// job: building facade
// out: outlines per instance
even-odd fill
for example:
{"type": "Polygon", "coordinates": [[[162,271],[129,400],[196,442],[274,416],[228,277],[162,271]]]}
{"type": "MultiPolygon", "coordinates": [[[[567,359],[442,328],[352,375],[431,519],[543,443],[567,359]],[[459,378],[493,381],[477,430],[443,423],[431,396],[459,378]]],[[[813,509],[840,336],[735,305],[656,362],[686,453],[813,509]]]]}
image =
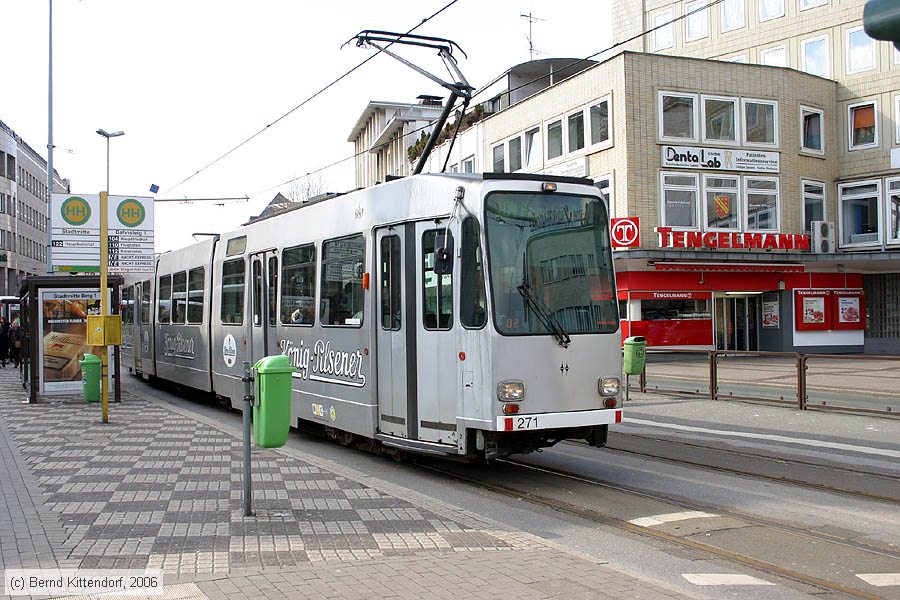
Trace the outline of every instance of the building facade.
{"type": "MultiPolygon", "coordinates": [[[[0,295],[18,295],[20,279],[26,275],[46,273],[47,235],[46,225],[50,196],[47,189],[47,162],[6,124],[0,121],[0,274],[0,295]]],[[[54,172],[54,192],[69,192],[69,182],[54,172]]]]}

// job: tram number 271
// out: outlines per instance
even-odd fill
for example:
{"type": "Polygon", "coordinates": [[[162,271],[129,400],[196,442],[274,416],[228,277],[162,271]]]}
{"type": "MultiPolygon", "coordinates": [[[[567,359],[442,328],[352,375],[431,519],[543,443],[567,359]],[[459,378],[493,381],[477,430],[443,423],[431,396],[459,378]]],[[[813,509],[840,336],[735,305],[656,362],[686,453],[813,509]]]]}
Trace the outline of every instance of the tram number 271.
{"type": "Polygon", "coordinates": [[[534,416],[523,416],[514,418],[514,429],[518,430],[523,429],[532,429],[530,428],[538,429],[538,417],[534,416]]]}

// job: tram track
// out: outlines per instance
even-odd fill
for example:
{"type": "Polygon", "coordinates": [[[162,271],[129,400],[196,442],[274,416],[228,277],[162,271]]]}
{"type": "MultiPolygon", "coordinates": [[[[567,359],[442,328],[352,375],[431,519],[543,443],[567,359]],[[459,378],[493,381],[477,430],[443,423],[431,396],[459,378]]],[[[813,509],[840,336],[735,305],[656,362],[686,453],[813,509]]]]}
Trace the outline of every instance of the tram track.
{"type": "MultiPolygon", "coordinates": [[[[539,487],[536,482],[532,489],[523,489],[460,471],[459,466],[432,462],[416,461],[419,467],[472,486],[580,518],[598,524],[663,541],[719,558],[728,560],[824,590],[845,594],[855,598],[878,599],[883,597],[849,585],[776,563],[750,554],[675,534],[671,532],[633,523],[628,519],[612,515],[585,504],[568,501],[534,491],[539,487]]],[[[860,553],[900,563],[900,554],[821,532],[816,532],[771,520],[723,510],[682,499],[674,500],[663,495],[609,483],[579,474],[532,464],[519,459],[502,459],[495,462],[517,469],[523,469],[546,476],[603,488],[610,491],[675,507],[680,510],[714,512],[717,516],[735,520],[766,531],[802,539],[811,544],[826,544],[838,547],[838,553],[860,553]]]]}
{"type": "MultiPolygon", "coordinates": [[[[888,476],[878,472],[842,467],[835,464],[807,461],[740,450],[712,447],[707,445],[664,438],[650,435],[617,432],[611,436],[605,450],[617,453],[654,459],[676,464],[682,464],[711,471],[745,476],[804,487],[819,491],[826,491],[869,500],[885,501],[895,503],[900,501],[900,496],[857,489],[847,486],[839,486],[782,475],[773,475],[762,469],[749,469],[723,465],[711,465],[706,461],[694,460],[681,456],[676,457],[671,454],[638,449],[622,444],[617,440],[624,439],[639,440],[674,445],[694,451],[714,453],[730,457],[762,461],[781,470],[789,466],[799,466],[819,470],[826,470],[843,475],[852,480],[863,479],[870,485],[875,481],[884,483],[884,489],[900,490],[900,477],[888,476]]],[[[572,445],[586,445],[579,442],[565,442],[572,445]]]]}

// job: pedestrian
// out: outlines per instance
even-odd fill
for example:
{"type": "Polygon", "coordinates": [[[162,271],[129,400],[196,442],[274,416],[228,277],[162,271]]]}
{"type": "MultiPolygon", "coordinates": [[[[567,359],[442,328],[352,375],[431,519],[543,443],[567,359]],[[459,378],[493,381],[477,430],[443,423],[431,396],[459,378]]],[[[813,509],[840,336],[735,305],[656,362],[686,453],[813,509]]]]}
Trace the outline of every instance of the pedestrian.
{"type": "Polygon", "coordinates": [[[16,368],[20,368],[22,357],[22,347],[24,343],[24,331],[20,325],[19,319],[15,319],[10,327],[8,336],[9,340],[9,354],[10,358],[14,363],[16,368]]]}
{"type": "Polygon", "coordinates": [[[0,367],[4,368],[9,359],[9,353],[11,344],[10,333],[10,326],[6,318],[7,317],[0,317],[0,367]]]}

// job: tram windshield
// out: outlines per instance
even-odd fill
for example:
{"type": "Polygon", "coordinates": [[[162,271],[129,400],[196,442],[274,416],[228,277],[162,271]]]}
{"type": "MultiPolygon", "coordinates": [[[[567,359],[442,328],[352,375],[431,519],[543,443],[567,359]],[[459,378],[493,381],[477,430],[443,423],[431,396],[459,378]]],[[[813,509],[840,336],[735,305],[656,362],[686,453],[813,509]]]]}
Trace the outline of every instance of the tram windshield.
{"type": "Polygon", "coordinates": [[[536,194],[532,193],[494,192],[486,197],[486,226],[489,272],[493,298],[493,313],[496,328],[500,333],[510,335],[553,334],[562,345],[568,343],[568,335],[584,333],[612,333],[617,331],[619,322],[606,209],[599,197],[570,195],[555,193],[536,194]]]}

